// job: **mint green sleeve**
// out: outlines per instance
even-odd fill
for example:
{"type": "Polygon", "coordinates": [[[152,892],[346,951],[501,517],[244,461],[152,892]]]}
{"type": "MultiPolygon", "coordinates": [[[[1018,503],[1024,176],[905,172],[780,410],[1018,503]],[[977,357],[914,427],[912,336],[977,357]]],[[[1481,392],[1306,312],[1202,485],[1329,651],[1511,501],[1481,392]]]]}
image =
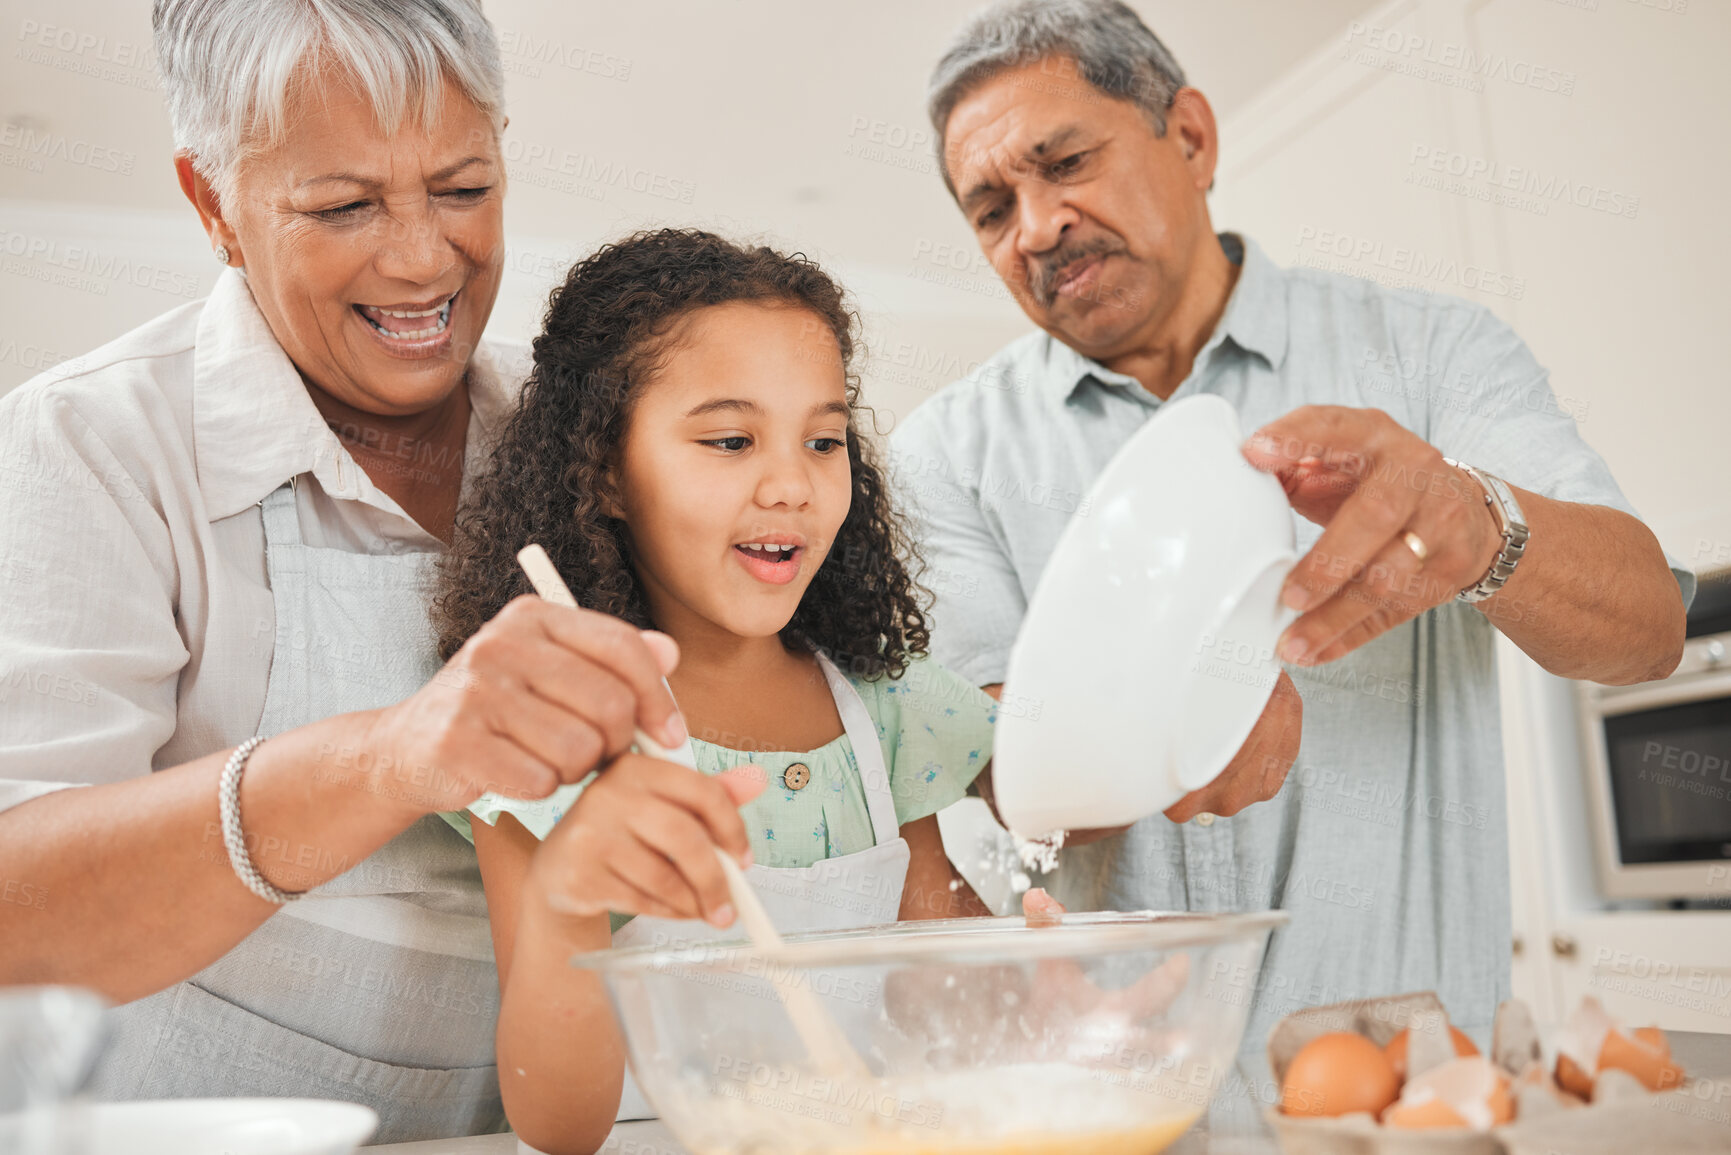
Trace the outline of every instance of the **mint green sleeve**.
{"type": "Polygon", "coordinates": [[[879,738],[889,773],[898,822],[903,825],[935,813],[965,797],[968,787],[990,761],[997,703],[975,685],[930,658],[914,660],[900,678],[856,683],[878,723],[879,738]]]}
{"type": "MultiPolygon", "coordinates": [[[[570,808],[586,786],[594,777],[594,773],[580,782],[560,787],[545,799],[537,800],[512,799],[493,794],[484,795],[466,810],[455,812],[439,812],[439,816],[456,830],[470,843],[474,842],[472,819],[479,817],[489,825],[496,825],[500,813],[511,813],[542,841],[570,808]]],[[[610,913],[610,931],[615,933],[634,916],[627,914],[610,913]]]]}
{"type": "Polygon", "coordinates": [[[473,843],[472,820],[478,818],[490,825],[496,825],[500,814],[510,813],[540,840],[544,840],[555,826],[571,808],[584,789],[595,775],[591,774],[578,783],[561,786],[545,798],[535,800],[515,799],[492,793],[483,795],[462,812],[440,812],[440,816],[468,840],[473,843]]]}
{"type": "Polygon", "coordinates": [[[467,811],[460,811],[456,812],[439,812],[439,817],[447,823],[472,844],[474,839],[470,818],[467,811]]]}

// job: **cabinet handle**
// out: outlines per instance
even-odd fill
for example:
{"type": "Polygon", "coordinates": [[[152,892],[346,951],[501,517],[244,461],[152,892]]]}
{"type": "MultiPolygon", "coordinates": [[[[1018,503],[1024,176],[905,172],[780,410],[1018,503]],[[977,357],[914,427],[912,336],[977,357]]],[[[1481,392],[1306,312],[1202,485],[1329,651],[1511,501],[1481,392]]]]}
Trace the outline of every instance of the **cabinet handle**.
{"type": "Polygon", "coordinates": [[[1524,936],[1517,934],[1512,938],[1512,955],[1515,957],[1521,957],[1524,951],[1524,936]]]}
{"type": "Polygon", "coordinates": [[[1572,936],[1561,933],[1554,933],[1551,942],[1553,952],[1558,958],[1569,959],[1575,957],[1577,950],[1578,943],[1572,936]]]}

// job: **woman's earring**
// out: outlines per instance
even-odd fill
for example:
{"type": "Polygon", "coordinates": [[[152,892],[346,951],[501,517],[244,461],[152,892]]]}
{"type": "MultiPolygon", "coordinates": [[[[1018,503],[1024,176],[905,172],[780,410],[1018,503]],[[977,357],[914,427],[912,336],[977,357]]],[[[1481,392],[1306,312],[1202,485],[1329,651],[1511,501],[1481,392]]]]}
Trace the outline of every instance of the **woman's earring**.
{"type": "Polygon", "coordinates": [[[220,264],[227,266],[230,262],[230,257],[229,250],[224,246],[219,245],[215,251],[215,255],[220,264]]]}

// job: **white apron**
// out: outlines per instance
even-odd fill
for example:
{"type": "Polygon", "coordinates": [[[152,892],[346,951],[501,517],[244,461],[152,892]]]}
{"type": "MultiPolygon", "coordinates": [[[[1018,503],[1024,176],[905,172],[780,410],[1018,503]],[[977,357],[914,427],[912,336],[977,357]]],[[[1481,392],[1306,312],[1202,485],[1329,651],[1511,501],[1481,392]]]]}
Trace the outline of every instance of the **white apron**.
{"type": "MultiPolygon", "coordinates": [[[[887,770],[874,723],[858,693],[826,656],[817,654],[858,765],[875,843],[870,849],[823,860],[803,869],[773,868],[755,865],[744,872],[780,933],[843,930],[896,922],[910,858],[909,846],[900,835],[887,770]],[[847,895],[847,902],[833,901],[837,893],[847,895]]],[[[744,936],[739,924],[720,930],[698,920],[670,920],[638,916],[612,936],[613,947],[660,945],[672,947],[744,936]]],[[[617,1119],[621,1121],[656,1118],[628,1069],[617,1119]]]]}
{"type": "MultiPolygon", "coordinates": [[[[493,1055],[499,993],[478,863],[471,845],[436,815],[427,815],[369,857],[279,911],[219,960],[186,982],[111,1011],[112,1040],[93,1077],[90,1090],[99,1100],[237,1096],[302,1096],[363,1102],[381,1116],[373,1142],[388,1143],[501,1131],[505,1123],[493,1055]]],[[[435,553],[367,555],[303,544],[292,482],[261,501],[276,620],[276,640],[259,733],[268,736],[337,714],[391,705],[418,691],[439,667],[427,606],[435,553]]],[[[307,773],[345,773],[341,751],[327,765],[307,767],[307,773]]],[[[226,859],[221,839],[211,839],[205,849],[226,859]]],[[[413,776],[406,772],[400,788],[413,791],[413,776]]]]}

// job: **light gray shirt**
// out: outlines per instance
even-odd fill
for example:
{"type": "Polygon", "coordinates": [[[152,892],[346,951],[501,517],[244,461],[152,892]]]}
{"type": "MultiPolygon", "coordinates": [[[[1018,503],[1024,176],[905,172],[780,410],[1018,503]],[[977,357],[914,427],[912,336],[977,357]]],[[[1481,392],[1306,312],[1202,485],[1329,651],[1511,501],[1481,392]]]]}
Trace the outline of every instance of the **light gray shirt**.
{"type": "MultiPolygon", "coordinates": [[[[1451,601],[1319,669],[1288,668],[1304,701],[1303,745],[1280,795],[1230,818],[1205,816],[1179,826],[1156,814],[1117,837],[1065,851],[1048,887],[1074,909],[1288,910],[1293,921],[1273,938],[1260,975],[1216,976],[1215,989],[1254,1006],[1245,1048],[1259,1050],[1274,1019],[1307,1005],[1434,988],[1458,1025],[1485,1040],[1496,1005],[1509,994],[1511,939],[1509,863],[1492,625],[1473,608],[1451,601]]],[[[1245,435],[1302,405],[1324,404],[1381,409],[1444,452],[1550,498],[1631,510],[1602,459],[1580,439],[1574,412],[1555,398],[1545,372],[1514,332],[1479,305],[1307,269],[1280,270],[1255,245],[1228,234],[1220,242],[1242,269],[1224,315],[1172,399],[1211,392],[1234,404],[1245,435]]],[[[890,457],[901,495],[921,524],[918,539],[934,594],[934,653],[944,664],[981,685],[1001,682],[1022,615],[1061,532],[1110,458],[1163,404],[1132,378],[1107,370],[1043,332],[1013,341],[978,370],[914,410],[890,438],[890,457]]],[[[1294,514],[1299,550],[1313,546],[1322,530],[1294,514]]],[[[1677,568],[1687,598],[1694,577],[1677,568]]]]}

